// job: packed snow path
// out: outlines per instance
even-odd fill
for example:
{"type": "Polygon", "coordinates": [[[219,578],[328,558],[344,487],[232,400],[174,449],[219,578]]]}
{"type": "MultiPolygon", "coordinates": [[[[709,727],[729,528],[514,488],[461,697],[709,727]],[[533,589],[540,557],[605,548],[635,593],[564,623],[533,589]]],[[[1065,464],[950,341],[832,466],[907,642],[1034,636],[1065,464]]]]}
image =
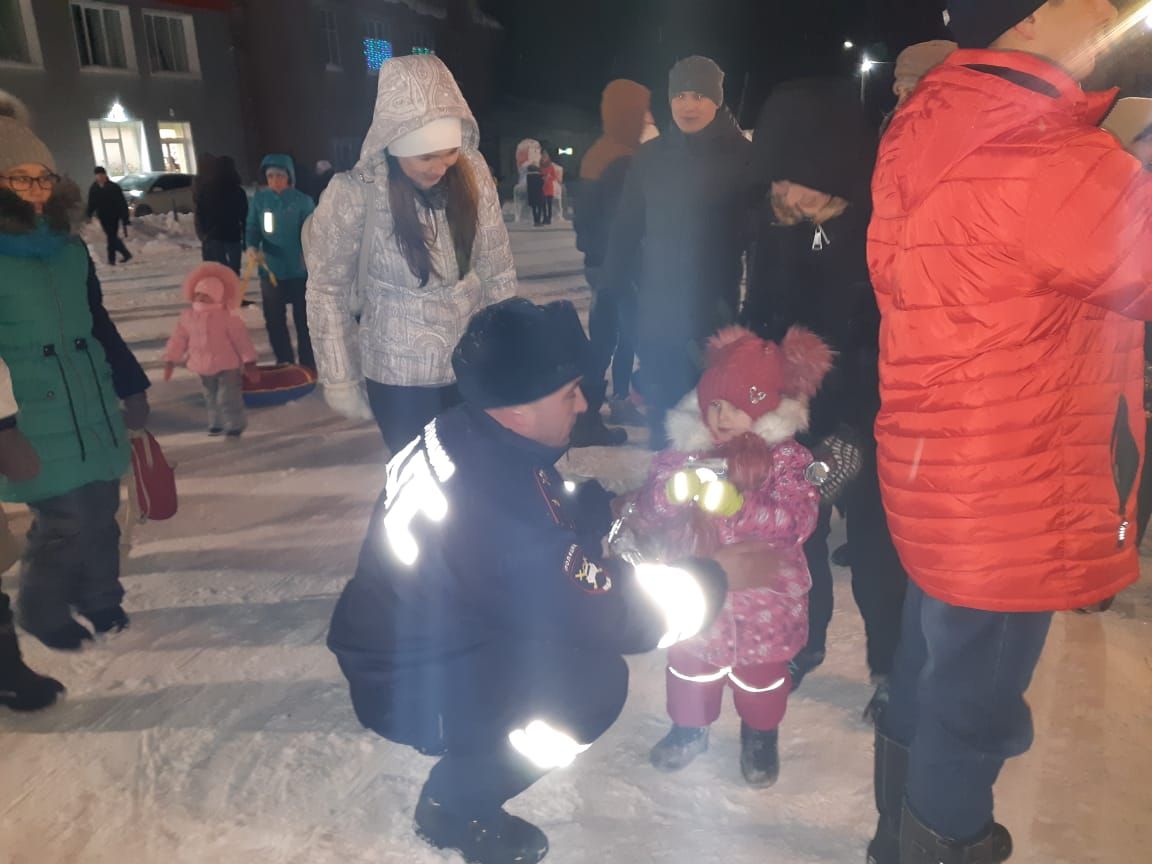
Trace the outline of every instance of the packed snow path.
{"type": "MultiPolygon", "coordinates": [[[[196,381],[184,371],[170,384],[160,382],[158,357],[182,304],[176,286],[197,259],[184,224],[140,226],[129,241],[140,258],[123,269],[101,270],[111,312],[153,377],[153,428],[178,468],[182,509],[176,519],[139,528],[125,578],[132,628],[76,656],[49,652],[27,637],[23,643],[32,667],[63,679],[70,691],[60,706],[30,717],[0,710],[0,863],[11,864],[427,864],[460,860],[428,849],[410,831],[414,803],[430,761],[359,728],[336,663],[323,644],[331,608],[354,563],[384,472],[385,455],[375,428],[335,419],[317,396],[284,408],[252,412],[250,429],[239,443],[206,438],[196,381]]],[[[738,767],[738,723],[728,703],[708,753],[680,775],[661,776],[647,764],[647,750],[665,731],[662,659],[656,654],[632,659],[632,696],[618,725],[571,768],[547,778],[511,805],[549,832],[554,864],[836,864],[861,861],[874,821],[871,785],[872,735],[859,715],[871,692],[864,667],[863,634],[844,571],[838,571],[837,602],[827,661],[794,697],[781,735],[782,777],[775,789],[753,792],[742,785],[738,767]]],[[[1146,580],[1102,616],[1058,615],[1030,699],[1037,717],[1037,747],[1009,765],[998,788],[999,816],[1014,832],[1020,864],[1137,864],[1148,860],[1152,833],[1152,583],[1146,580]]],[[[586,310],[588,300],[570,231],[559,229],[513,231],[524,293],[538,300],[571,297],[586,310]]],[[[648,458],[640,447],[616,451],[579,451],[562,467],[620,488],[640,480],[648,458]]],[[[258,307],[244,312],[260,345],[265,345],[258,307]]],[[[26,517],[14,509],[16,531],[26,528],[26,517]]],[[[4,576],[5,589],[15,590],[14,571],[4,576]]]]}

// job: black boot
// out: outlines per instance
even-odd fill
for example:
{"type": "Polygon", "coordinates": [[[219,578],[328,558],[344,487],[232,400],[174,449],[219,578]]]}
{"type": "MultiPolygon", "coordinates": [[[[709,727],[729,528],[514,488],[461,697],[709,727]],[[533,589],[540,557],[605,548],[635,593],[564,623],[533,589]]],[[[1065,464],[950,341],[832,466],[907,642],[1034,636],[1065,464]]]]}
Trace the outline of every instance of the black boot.
{"type": "Polygon", "coordinates": [[[909,756],[908,748],[885,736],[878,729],[875,734],[874,779],[874,791],[879,820],[875,836],[868,846],[867,864],[900,864],[900,831],[909,756]]]}
{"type": "Polygon", "coordinates": [[[0,625],[0,703],[16,711],[33,711],[51,706],[65,688],[61,683],[52,678],[36,674],[24,664],[10,616],[6,615],[8,620],[0,625]]]}
{"type": "Polygon", "coordinates": [[[85,641],[92,641],[93,635],[88,629],[75,620],[70,619],[67,625],[57,630],[45,633],[31,633],[46,646],[54,650],[67,651],[80,651],[85,641]]]}
{"type": "Polygon", "coordinates": [[[599,413],[590,410],[579,415],[571,434],[571,447],[575,448],[592,447],[612,447],[621,446],[627,443],[628,437],[627,433],[624,429],[606,427],[599,413]]]}
{"type": "Polygon", "coordinates": [[[765,788],[773,786],[777,782],[779,775],[778,730],[764,731],[755,730],[742,722],[741,727],[741,754],[740,763],[743,776],[748,785],[758,788],[765,788]]]}
{"type": "Polygon", "coordinates": [[[472,818],[452,812],[423,791],[415,811],[415,832],[426,842],[439,849],[457,850],[469,864],[534,864],[546,857],[549,847],[547,836],[537,827],[500,809],[495,814],[481,818],[472,818]]]}
{"type": "Polygon", "coordinates": [[[983,837],[976,841],[962,844],[939,835],[921,823],[905,804],[901,821],[899,864],[1001,864],[1011,857],[1013,849],[1012,839],[1007,829],[997,823],[992,823],[983,837]]]}
{"type": "Polygon", "coordinates": [[[794,691],[799,688],[800,684],[809,673],[822,665],[825,660],[826,654],[825,650],[812,650],[805,648],[790,661],[788,665],[791,681],[791,690],[794,691]]]}
{"type": "Polygon", "coordinates": [[[873,675],[872,679],[876,687],[874,693],[862,714],[862,720],[875,725],[879,717],[887,706],[889,701],[890,695],[888,679],[887,675],[873,675]]]}
{"type": "Polygon", "coordinates": [[[685,727],[674,725],[667,735],[653,747],[650,753],[650,762],[657,770],[667,773],[678,771],[686,767],[698,756],[707,751],[709,743],[709,727],[685,727]]]}
{"type": "Polygon", "coordinates": [[[117,606],[97,611],[85,615],[92,624],[95,632],[99,634],[124,631],[129,625],[129,618],[121,606],[117,606]]]}

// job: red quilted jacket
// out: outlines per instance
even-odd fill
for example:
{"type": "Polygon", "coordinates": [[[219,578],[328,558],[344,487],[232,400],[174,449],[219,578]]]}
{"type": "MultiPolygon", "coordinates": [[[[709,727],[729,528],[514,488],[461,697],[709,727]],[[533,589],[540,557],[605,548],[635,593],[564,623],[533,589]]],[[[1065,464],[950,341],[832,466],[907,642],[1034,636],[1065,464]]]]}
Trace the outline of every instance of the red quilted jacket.
{"type": "Polygon", "coordinates": [[[1152,177],[1107,133],[1096,128],[1115,94],[1086,94],[1060,69],[1031,54],[959,50],[927,78],[894,120],[884,139],[874,180],[875,215],[870,229],[869,262],[883,318],[881,337],[882,409],[876,426],[883,493],[898,551],[911,577],[932,597],[960,606],[996,611],[1044,611],[1082,607],[1116,594],[1139,576],[1134,523],[1144,417],[1142,412],[1143,326],[1152,317],[1152,177]]]}

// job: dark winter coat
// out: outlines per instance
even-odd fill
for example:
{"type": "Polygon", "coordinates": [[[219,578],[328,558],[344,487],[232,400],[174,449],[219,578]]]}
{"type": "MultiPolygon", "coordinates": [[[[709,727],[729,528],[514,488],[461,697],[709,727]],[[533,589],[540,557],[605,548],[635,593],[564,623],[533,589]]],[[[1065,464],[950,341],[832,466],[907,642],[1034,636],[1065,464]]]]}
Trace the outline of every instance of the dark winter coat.
{"type": "Polygon", "coordinates": [[[199,196],[196,215],[198,229],[203,240],[225,243],[243,243],[249,206],[248,196],[240,185],[215,182],[205,186],[199,196]]]}
{"type": "Polygon", "coordinates": [[[633,160],[611,232],[605,264],[605,289],[612,291],[629,290],[639,260],[639,352],[642,358],[665,345],[680,350],[731,322],[737,310],[753,196],[749,171],[751,147],[727,109],[721,109],[713,123],[702,132],[688,136],[675,127],[663,136],[643,146],[633,160]]]}
{"type": "Polygon", "coordinates": [[[741,320],[765,338],[779,341],[791,326],[801,325],[819,334],[837,353],[836,364],[813,403],[809,440],[821,440],[843,423],[868,437],[879,406],[877,370],[879,315],[869,277],[867,258],[867,231],[871,215],[869,186],[877,139],[860,104],[855,84],[837,79],[807,79],[786,83],[775,90],[762,111],[754,138],[754,175],[763,195],[757,211],[747,293],[741,320]],[[793,226],[777,225],[770,198],[771,183],[785,180],[849,201],[847,211],[818,227],[808,222],[793,226]]]}
{"type": "Polygon", "coordinates": [[[609,239],[632,161],[632,157],[622,157],[606,168],[598,179],[582,179],[578,187],[574,217],[577,249],[585,254],[585,267],[603,267],[606,258],[609,239]]]}
{"type": "Polygon", "coordinates": [[[568,494],[554,464],[563,452],[517,436],[477,408],[466,404],[438,418],[433,431],[391,461],[387,487],[376,508],[355,576],[343,592],[333,616],[328,642],[351,682],[381,686],[400,676],[482,646],[504,642],[548,641],[624,654],[653,650],[665,630],[663,617],[642,592],[630,566],[601,556],[601,543],[611,521],[607,497],[568,494]],[[406,508],[432,505],[442,494],[448,514],[437,523],[421,514],[405,519],[406,508]],[[415,562],[409,567],[399,557],[406,528],[415,542],[415,562]]]}
{"type": "Polygon", "coordinates": [[[86,215],[90,219],[94,214],[106,232],[113,233],[117,231],[122,223],[125,227],[131,222],[128,204],[121,187],[110,180],[105,184],[93,183],[89,191],[86,215]]]}

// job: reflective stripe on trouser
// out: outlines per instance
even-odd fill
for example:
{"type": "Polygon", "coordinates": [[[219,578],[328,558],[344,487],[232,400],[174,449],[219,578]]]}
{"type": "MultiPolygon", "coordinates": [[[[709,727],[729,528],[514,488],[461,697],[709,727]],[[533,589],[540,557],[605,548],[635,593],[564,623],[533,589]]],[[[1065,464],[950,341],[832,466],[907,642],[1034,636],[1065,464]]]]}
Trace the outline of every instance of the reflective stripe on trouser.
{"type": "Polygon", "coordinates": [[[669,651],[666,677],[668,714],[675,724],[688,727],[710,726],[719,717],[724,689],[731,686],[735,708],[740,718],[751,728],[762,731],[776,730],[784,717],[791,685],[786,662],[719,667],[701,660],[678,646],[669,651]]]}

